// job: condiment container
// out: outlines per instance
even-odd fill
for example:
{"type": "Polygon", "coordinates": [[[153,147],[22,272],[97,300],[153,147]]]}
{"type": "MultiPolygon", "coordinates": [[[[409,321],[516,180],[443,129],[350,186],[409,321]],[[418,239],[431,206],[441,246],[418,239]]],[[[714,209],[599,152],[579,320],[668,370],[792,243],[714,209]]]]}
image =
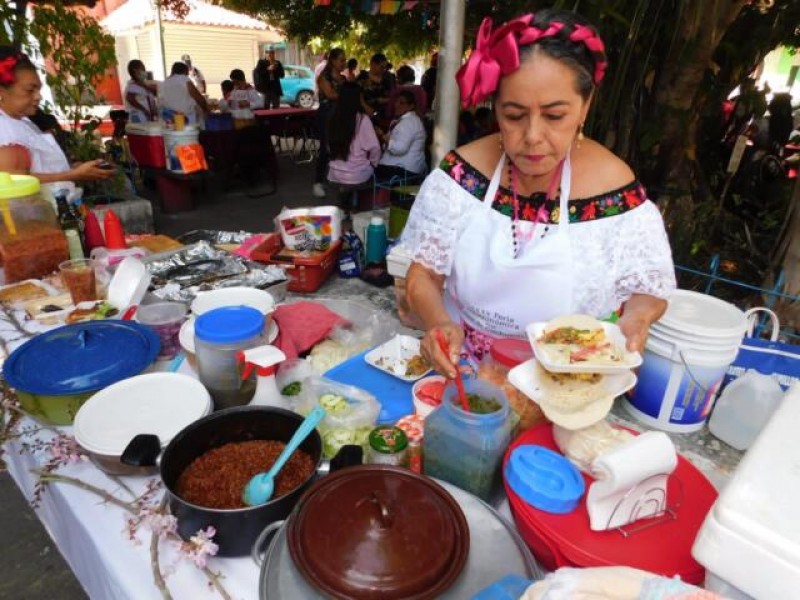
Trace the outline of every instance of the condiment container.
{"type": "Polygon", "coordinates": [[[69,251],[66,237],[60,227],[53,205],[40,194],[40,183],[35,177],[20,175],[12,175],[0,172],[0,249],[6,284],[28,279],[38,279],[58,269],[58,264],[69,259],[69,251]]]}
{"type": "Polygon", "coordinates": [[[709,422],[709,429],[714,436],[741,451],[747,450],[753,443],[780,403],[784,395],[783,390],[775,379],[755,371],[749,371],[729,384],[723,391],[715,406],[709,422]]]}
{"type": "Polygon", "coordinates": [[[426,418],[423,462],[425,475],[450,482],[488,501],[500,480],[500,465],[503,454],[510,441],[511,426],[507,399],[502,389],[480,379],[467,379],[465,383],[466,393],[470,395],[476,394],[485,399],[497,402],[501,406],[498,410],[484,414],[465,411],[460,404],[457,391],[454,385],[448,386],[441,405],[426,418]]]}
{"type": "Polygon", "coordinates": [[[502,388],[505,394],[511,409],[520,419],[515,431],[521,432],[547,420],[539,406],[532,400],[509,383],[508,378],[509,371],[533,357],[533,353],[529,341],[520,339],[504,338],[495,341],[492,345],[489,355],[485,356],[478,367],[477,377],[502,388]]]}
{"type": "Polygon", "coordinates": [[[408,440],[408,445],[406,455],[406,462],[409,469],[417,473],[422,473],[422,466],[424,427],[424,417],[417,415],[409,415],[400,419],[395,425],[404,432],[408,440]]]}
{"type": "Polygon", "coordinates": [[[263,344],[264,315],[256,309],[244,306],[216,308],[198,317],[195,323],[195,350],[198,366],[199,378],[209,391],[217,410],[249,403],[255,393],[256,384],[254,372],[243,380],[241,376],[244,364],[241,358],[243,351],[263,344]]]}
{"type": "Polygon", "coordinates": [[[369,436],[369,441],[368,462],[372,464],[381,464],[397,466],[405,466],[408,443],[408,439],[404,431],[397,427],[393,426],[379,426],[372,430],[369,436]]]}

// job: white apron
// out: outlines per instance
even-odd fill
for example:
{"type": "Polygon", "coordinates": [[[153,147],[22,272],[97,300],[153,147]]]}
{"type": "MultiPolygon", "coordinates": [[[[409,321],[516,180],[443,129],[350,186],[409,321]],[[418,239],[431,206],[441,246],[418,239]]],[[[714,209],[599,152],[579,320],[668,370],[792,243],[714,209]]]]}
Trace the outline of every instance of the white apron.
{"type": "Polygon", "coordinates": [[[525,338],[525,326],[532,322],[548,320],[571,312],[573,300],[573,261],[569,233],[569,219],[568,204],[571,180],[571,168],[569,154],[564,162],[561,178],[560,210],[559,225],[549,225],[519,220],[516,226],[520,249],[519,256],[515,258],[510,219],[491,207],[499,186],[505,163],[505,155],[500,159],[479,209],[470,217],[468,225],[457,242],[454,262],[445,293],[445,305],[451,317],[465,329],[465,347],[469,358],[479,361],[495,339],[504,337],[525,338]]]}

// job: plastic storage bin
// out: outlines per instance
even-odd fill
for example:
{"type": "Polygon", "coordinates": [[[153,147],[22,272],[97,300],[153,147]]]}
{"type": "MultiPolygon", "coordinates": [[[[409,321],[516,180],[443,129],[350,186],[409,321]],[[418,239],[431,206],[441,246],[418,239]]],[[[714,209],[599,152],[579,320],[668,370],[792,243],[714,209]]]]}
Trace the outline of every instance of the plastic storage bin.
{"type": "Polygon", "coordinates": [[[211,394],[216,410],[248,404],[255,393],[256,383],[254,371],[246,380],[242,381],[241,374],[244,364],[238,355],[243,351],[263,344],[264,315],[256,309],[244,306],[215,308],[198,317],[195,323],[195,352],[197,360],[199,378],[211,394]]]}
{"type": "Polygon", "coordinates": [[[288,290],[292,292],[303,293],[312,293],[318,290],[332,273],[336,266],[341,248],[341,241],[336,240],[327,251],[304,253],[292,256],[288,254],[282,257],[280,253],[272,255],[267,262],[285,267],[289,279],[288,290]]]}
{"type": "Polygon", "coordinates": [[[447,481],[487,501],[500,483],[500,468],[503,455],[510,441],[509,407],[505,394],[501,389],[482,380],[471,379],[464,382],[467,394],[476,394],[500,402],[500,410],[486,414],[469,413],[461,408],[455,386],[448,386],[441,405],[426,418],[423,457],[424,471],[426,475],[447,481]]]}

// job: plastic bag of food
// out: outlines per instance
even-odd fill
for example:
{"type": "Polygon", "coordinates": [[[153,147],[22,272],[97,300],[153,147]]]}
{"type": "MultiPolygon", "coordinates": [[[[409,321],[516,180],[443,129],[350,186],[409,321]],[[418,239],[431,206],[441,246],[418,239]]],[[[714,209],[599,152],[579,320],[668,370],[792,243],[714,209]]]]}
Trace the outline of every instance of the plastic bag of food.
{"type": "Polygon", "coordinates": [[[360,445],[367,451],[369,434],[375,426],[380,409],[380,404],[374,396],[359,388],[339,383],[320,377],[311,377],[304,382],[301,393],[296,397],[295,411],[305,416],[317,405],[321,405],[328,413],[318,427],[323,441],[323,455],[327,458],[333,457],[343,445],[360,445]]]}
{"type": "Polygon", "coordinates": [[[309,361],[301,358],[285,360],[279,365],[276,377],[276,383],[279,390],[282,395],[291,399],[299,395],[302,391],[303,383],[308,379],[314,375],[313,367],[309,361]]]}

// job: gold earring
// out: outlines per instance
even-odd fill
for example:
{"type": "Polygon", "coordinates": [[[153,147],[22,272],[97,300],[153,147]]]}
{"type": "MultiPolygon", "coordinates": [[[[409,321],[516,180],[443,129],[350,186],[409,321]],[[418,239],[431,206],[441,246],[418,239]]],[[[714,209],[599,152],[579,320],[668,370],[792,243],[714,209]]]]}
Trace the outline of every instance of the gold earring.
{"type": "Polygon", "coordinates": [[[577,136],[577,147],[580,148],[581,142],[585,139],[583,131],[584,124],[582,122],[579,127],[578,133],[577,136]]]}

